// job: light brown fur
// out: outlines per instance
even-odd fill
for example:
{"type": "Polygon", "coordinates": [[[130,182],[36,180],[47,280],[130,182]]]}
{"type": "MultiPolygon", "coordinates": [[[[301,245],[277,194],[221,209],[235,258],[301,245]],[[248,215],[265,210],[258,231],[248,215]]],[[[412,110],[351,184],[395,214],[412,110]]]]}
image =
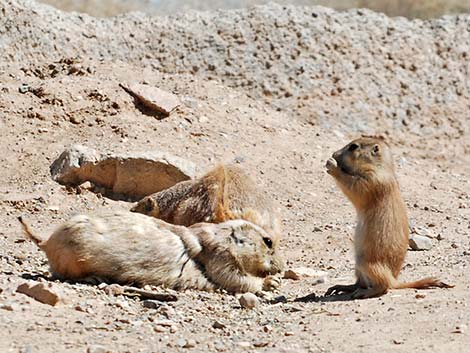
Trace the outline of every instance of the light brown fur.
{"type": "Polygon", "coordinates": [[[144,198],[130,211],[146,214],[173,224],[189,226],[199,222],[219,223],[235,219],[243,219],[258,225],[270,233],[273,239],[273,247],[277,249],[281,234],[281,229],[279,217],[271,202],[266,195],[242,169],[234,165],[219,165],[200,178],[192,181],[183,181],[170,188],[144,198]]]}
{"type": "Polygon", "coordinates": [[[94,278],[124,284],[147,285],[162,285],[176,289],[191,288],[205,290],[221,288],[231,292],[258,292],[262,290],[272,290],[278,286],[280,282],[274,275],[281,271],[282,261],[273,247],[271,237],[261,228],[249,222],[241,220],[230,221],[219,224],[199,223],[188,228],[169,224],[159,220],[139,214],[126,212],[118,212],[97,216],[77,215],[62,225],[46,240],[34,235],[26,223],[19,217],[25,232],[46,254],[53,275],[62,279],[83,280],[94,278]]]}
{"type": "Polygon", "coordinates": [[[326,164],[327,172],[334,177],[337,184],[354,206],[357,212],[358,219],[354,241],[356,264],[356,283],[352,285],[337,285],[328,289],[326,295],[344,292],[349,293],[352,299],[375,297],[382,295],[392,288],[414,288],[421,289],[435,287],[452,287],[434,278],[427,278],[413,282],[401,283],[397,279],[402,267],[408,247],[409,230],[407,213],[405,204],[401,196],[392,154],[388,145],[383,139],[371,137],[364,137],[355,140],[333,154],[326,164]]]}

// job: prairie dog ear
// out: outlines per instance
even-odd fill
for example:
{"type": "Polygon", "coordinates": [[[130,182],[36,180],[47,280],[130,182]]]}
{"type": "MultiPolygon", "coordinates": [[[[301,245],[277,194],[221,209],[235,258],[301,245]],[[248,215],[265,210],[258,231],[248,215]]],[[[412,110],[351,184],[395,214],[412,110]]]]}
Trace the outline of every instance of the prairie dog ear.
{"type": "Polygon", "coordinates": [[[230,238],[235,245],[240,246],[244,246],[246,242],[247,239],[240,226],[232,225],[230,231],[230,238]]]}

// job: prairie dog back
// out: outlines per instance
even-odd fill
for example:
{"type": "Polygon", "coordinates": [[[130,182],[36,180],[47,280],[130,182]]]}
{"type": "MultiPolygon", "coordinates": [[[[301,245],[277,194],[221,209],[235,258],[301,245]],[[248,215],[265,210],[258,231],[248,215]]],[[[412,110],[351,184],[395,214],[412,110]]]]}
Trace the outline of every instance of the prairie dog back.
{"type": "Polygon", "coordinates": [[[279,216],[271,201],[255,182],[241,168],[234,165],[222,165],[216,167],[199,179],[181,182],[170,188],[144,198],[133,207],[131,211],[145,214],[165,221],[174,224],[189,226],[199,222],[220,223],[228,220],[239,219],[244,219],[260,226],[273,236],[274,246],[277,247],[281,236],[281,228],[279,216]]]}

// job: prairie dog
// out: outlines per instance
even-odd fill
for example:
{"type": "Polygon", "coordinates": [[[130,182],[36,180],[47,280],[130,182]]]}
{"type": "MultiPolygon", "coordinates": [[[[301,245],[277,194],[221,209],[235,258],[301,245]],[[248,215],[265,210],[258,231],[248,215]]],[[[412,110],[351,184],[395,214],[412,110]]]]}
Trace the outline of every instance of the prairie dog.
{"type": "Polygon", "coordinates": [[[271,234],[274,248],[277,248],[281,235],[281,227],[279,218],[277,213],[268,197],[242,169],[234,165],[219,165],[200,178],[195,180],[181,182],[167,189],[144,198],[133,207],[131,211],[145,214],[173,224],[188,226],[200,222],[218,223],[235,219],[243,219],[251,222],[261,227],[271,234]]]}
{"type": "Polygon", "coordinates": [[[334,294],[343,292],[350,293],[350,297],[354,299],[375,297],[385,294],[389,289],[410,288],[424,289],[434,287],[440,287],[447,288],[452,287],[434,278],[425,278],[414,282],[400,283],[397,279],[403,264],[408,247],[409,230],[406,206],[401,196],[398,182],[396,177],[393,157],[389,146],[384,140],[372,137],[365,137],[354,140],[333,154],[326,164],[327,171],[335,180],[338,186],[355,207],[358,217],[354,240],[357,283],[350,285],[337,285],[328,289],[326,295],[334,294]]]}
{"type": "Polygon", "coordinates": [[[77,215],[62,225],[46,240],[34,235],[26,223],[20,218],[25,233],[32,240],[46,253],[51,271],[58,278],[76,280],[94,278],[124,284],[147,285],[161,285],[176,289],[191,288],[205,290],[221,288],[231,292],[258,292],[262,290],[272,290],[278,286],[280,282],[274,275],[279,272],[282,262],[272,245],[272,239],[263,229],[251,223],[241,220],[230,221],[219,224],[196,224],[189,228],[174,225],[140,214],[125,212],[117,212],[99,216],[77,215]]]}

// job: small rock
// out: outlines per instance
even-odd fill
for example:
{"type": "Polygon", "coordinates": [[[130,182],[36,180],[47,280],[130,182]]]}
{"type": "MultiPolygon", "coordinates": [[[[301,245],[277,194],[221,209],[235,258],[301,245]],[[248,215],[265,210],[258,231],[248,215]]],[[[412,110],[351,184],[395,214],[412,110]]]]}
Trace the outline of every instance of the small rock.
{"type": "Polygon", "coordinates": [[[155,325],[158,326],[166,327],[170,327],[174,325],[174,322],[170,320],[162,320],[154,322],[155,325]]]}
{"type": "Polygon", "coordinates": [[[227,326],[222,323],[218,321],[215,321],[212,326],[213,328],[218,329],[222,329],[227,328],[225,327],[227,326]]]}
{"type": "Polygon", "coordinates": [[[269,345],[269,342],[265,341],[257,341],[259,342],[255,342],[254,341],[253,346],[259,348],[265,347],[269,345]]]}
{"type": "Polygon", "coordinates": [[[47,304],[53,306],[57,305],[61,300],[63,300],[60,288],[51,283],[26,282],[17,287],[16,292],[24,294],[29,296],[42,303],[47,304]]]}
{"type": "Polygon", "coordinates": [[[196,341],[193,339],[188,339],[183,346],[180,347],[185,348],[194,348],[196,345],[196,341]]]}
{"type": "Polygon", "coordinates": [[[143,300],[142,302],[142,306],[149,309],[158,309],[162,304],[163,303],[155,300],[143,300]]]}
{"type": "Polygon", "coordinates": [[[294,334],[294,332],[290,331],[288,331],[284,333],[284,336],[293,336],[294,334]]]}
{"type": "Polygon", "coordinates": [[[237,343],[238,346],[242,348],[248,348],[252,345],[248,342],[244,341],[241,341],[237,343]]]}
{"type": "Polygon", "coordinates": [[[209,121],[209,118],[206,116],[200,116],[202,117],[198,117],[200,118],[198,119],[200,123],[205,123],[209,121]]]}
{"type": "Polygon", "coordinates": [[[430,238],[416,234],[413,234],[409,239],[409,245],[412,250],[420,251],[423,250],[430,250],[432,247],[432,241],[430,238]]]}
{"type": "Polygon", "coordinates": [[[280,295],[275,297],[269,302],[272,304],[283,303],[287,303],[287,299],[286,296],[282,295],[280,295]]]}
{"type": "Polygon", "coordinates": [[[87,348],[87,353],[110,353],[113,352],[107,349],[103,346],[99,345],[92,345],[87,348]]]}
{"type": "Polygon", "coordinates": [[[222,352],[226,351],[226,348],[223,342],[221,341],[215,341],[214,343],[214,347],[218,352],[222,352]]]}
{"type": "Polygon", "coordinates": [[[299,268],[290,269],[286,270],[283,278],[286,279],[298,280],[306,278],[326,278],[328,272],[316,270],[304,267],[297,267],[299,268]]]}
{"type": "Polygon", "coordinates": [[[141,84],[133,84],[128,86],[124,85],[121,85],[127,92],[133,96],[145,106],[150,109],[166,116],[171,115],[169,114],[181,104],[177,96],[173,94],[152,86],[141,84]]]}
{"type": "Polygon", "coordinates": [[[28,84],[23,84],[18,88],[20,89],[18,89],[20,93],[24,94],[28,92],[29,92],[30,88],[28,84]]]}
{"type": "Polygon", "coordinates": [[[11,311],[15,311],[17,309],[16,306],[10,303],[6,303],[4,304],[0,304],[0,309],[2,310],[11,311]]]}
{"type": "Polygon", "coordinates": [[[245,293],[240,296],[239,301],[240,305],[244,308],[248,309],[252,309],[258,306],[259,302],[259,300],[255,294],[251,293],[245,293]]]}
{"type": "Polygon", "coordinates": [[[182,339],[178,339],[176,342],[176,345],[180,347],[184,347],[186,345],[187,341],[183,338],[180,338],[182,339]]]}

